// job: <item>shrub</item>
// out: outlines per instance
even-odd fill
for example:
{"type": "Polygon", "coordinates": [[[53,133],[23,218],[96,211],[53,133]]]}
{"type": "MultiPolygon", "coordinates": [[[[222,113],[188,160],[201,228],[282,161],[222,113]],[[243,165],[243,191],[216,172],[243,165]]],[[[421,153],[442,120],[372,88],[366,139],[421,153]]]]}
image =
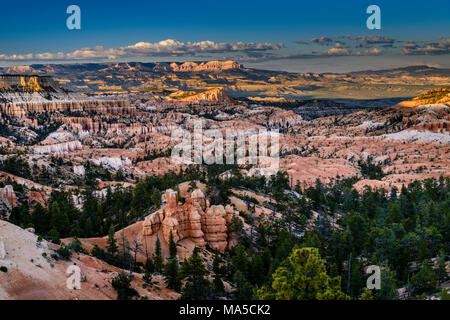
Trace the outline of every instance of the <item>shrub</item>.
{"type": "Polygon", "coordinates": [[[132,280],[131,276],[126,275],[125,273],[121,273],[116,277],[112,280],[112,284],[113,288],[117,291],[118,296],[117,297],[118,300],[129,300],[133,297],[138,295],[138,292],[133,288],[132,288],[130,284],[132,280]]]}
{"type": "Polygon", "coordinates": [[[70,259],[72,254],[71,250],[67,247],[63,245],[57,251],[58,254],[60,258],[64,260],[68,260],[70,259]]]}
{"type": "Polygon", "coordinates": [[[0,269],[0,271],[5,273],[8,272],[8,268],[5,266],[1,266],[0,269]]]}
{"type": "Polygon", "coordinates": [[[441,293],[440,295],[440,299],[443,300],[450,300],[450,293],[448,289],[444,288],[443,288],[441,293]]]}
{"type": "Polygon", "coordinates": [[[82,246],[82,245],[79,239],[77,237],[70,245],[71,249],[76,252],[79,253],[86,253],[86,252],[82,246]]]}

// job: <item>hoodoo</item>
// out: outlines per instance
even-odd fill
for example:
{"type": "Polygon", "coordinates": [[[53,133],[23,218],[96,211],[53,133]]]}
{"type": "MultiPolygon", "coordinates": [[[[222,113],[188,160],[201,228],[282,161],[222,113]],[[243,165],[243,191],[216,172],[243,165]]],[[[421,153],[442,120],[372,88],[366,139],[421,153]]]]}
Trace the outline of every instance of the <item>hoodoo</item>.
{"type": "Polygon", "coordinates": [[[166,205],[159,210],[146,217],[143,226],[143,232],[144,236],[150,236],[157,233],[161,230],[165,240],[168,244],[170,237],[172,233],[175,243],[187,238],[194,242],[197,247],[204,247],[207,243],[210,247],[222,252],[234,242],[230,239],[227,233],[227,226],[231,221],[234,214],[234,208],[228,205],[224,208],[222,205],[214,206],[209,206],[204,196],[203,192],[199,189],[194,190],[186,200],[184,204],[179,203],[178,198],[178,193],[171,189],[165,191],[165,196],[166,205]]]}

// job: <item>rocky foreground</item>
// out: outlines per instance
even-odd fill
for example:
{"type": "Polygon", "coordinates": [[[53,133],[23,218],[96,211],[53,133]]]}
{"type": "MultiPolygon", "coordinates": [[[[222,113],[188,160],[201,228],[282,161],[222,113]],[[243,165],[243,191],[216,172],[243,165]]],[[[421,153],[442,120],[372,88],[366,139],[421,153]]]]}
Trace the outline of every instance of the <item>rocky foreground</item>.
{"type": "MultiPolygon", "coordinates": [[[[0,272],[0,300],[115,300],[117,295],[111,284],[113,278],[124,271],[83,253],[74,254],[69,260],[63,259],[59,256],[57,250],[60,246],[41,239],[30,230],[24,230],[5,221],[0,220],[0,265],[7,268],[7,272],[0,272]],[[81,290],[67,289],[67,281],[69,274],[66,269],[75,264],[82,270],[81,283],[81,290]]],[[[135,275],[132,285],[138,290],[139,294],[152,300],[173,299],[177,297],[176,293],[166,289],[160,290],[147,288],[143,288],[144,281],[141,276],[135,275]]],[[[163,288],[165,283],[160,279],[154,279],[163,288]]]]}

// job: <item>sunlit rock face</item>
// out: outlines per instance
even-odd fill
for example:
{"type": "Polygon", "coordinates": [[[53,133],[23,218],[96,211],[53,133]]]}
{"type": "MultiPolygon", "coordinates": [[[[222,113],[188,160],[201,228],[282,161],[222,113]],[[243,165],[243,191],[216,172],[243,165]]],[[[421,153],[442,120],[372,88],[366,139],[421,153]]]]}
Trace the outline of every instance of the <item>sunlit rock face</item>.
{"type": "Polygon", "coordinates": [[[209,206],[201,190],[197,189],[193,191],[184,204],[179,203],[178,198],[178,193],[170,189],[165,191],[165,198],[166,204],[158,211],[147,216],[143,224],[143,236],[150,236],[161,231],[164,239],[168,244],[171,233],[175,243],[185,239],[189,239],[194,242],[196,246],[201,247],[208,245],[212,248],[223,252],[228,248],[230,243],[234,243],[233,239],[227,235],[228,226],[231,221],[234,211],[231,206],[224,207],[220,205],[218,206],[209,206]]]}
{"type": "Polygon", "coordinates": [[[171,63],[170,66],[171,71],[178,72],[184,72],[207,71],[212,71],[216,72],[233,69],[243,69],[243,66],[235,61],[230,60],[228,61],[217,61],[199,62],[201,63],[193,62],[185,62],[181,64],[177,63],[171,63]]]}
{"type": "Polygon", "coordinates": [[[61,97],[61,100],[45,101],[40,101],[40,99],[33,99],[35,97],[29,97],[32,99],[18,102],[0,103],[0,111],[6,115],[19,118],[27,116],[31,114],[40,113],[69,112],[78,112],[107,113],[112,115],[126,113],[131,110],[129,102],[125,101],[112,101],[76,100],[80,98],[76,97],[69,97],[75,100],[70,101],[62,100],[67,97],[61,97]]]}
{"type": "Polygon", "coordinates": [[[130,101],[117,99],[104,99],[91,98],[75,93],[68,92],[59,86],[59,84],[50,77],[44,76],[14,75],[0,75],[0,112],[5,115],[13,117],[21,118],[41,113],[70,112],[81,112],[117,114],[126,113],[131,111],[130,101]]]}

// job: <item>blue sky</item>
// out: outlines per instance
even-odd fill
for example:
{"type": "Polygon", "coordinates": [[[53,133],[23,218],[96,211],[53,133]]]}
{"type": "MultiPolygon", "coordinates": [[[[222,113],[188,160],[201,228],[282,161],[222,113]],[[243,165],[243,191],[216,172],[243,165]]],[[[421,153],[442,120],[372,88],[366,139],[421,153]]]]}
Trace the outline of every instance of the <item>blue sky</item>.
{"type": "Polygon", "coordinates": [[[92,61],[173,61],[236,58],[246,65],[292,71],[341,72],[345,71],[426,63],[444,67],[450,67],[448,39],[450,28],[450,0],[406,0],[369,1],[361,0],[339,1],[333,0],[299,1],[274,0],[244,1],[168,1],[64,0],[17,1],[0,0],[0,65],[17,65],[33,63],[60,63],[92,61]],[[366,7],[376,3],[381,9],[381,30],[368,30],[366,26],[366,7]],[[66,8],[73,3],[81,8],[81,30],[68,30],[66,26],[66,8]],[[69,54],[83,48],[96,48],[95,54],[69,54]],[[404,41],[412,41],[407,51],[402,51],[404,41]],[[175,39],[177,43],[156,44],[168,39],[175,39]],[[307,42],[316,38],[325,38],[325,42],[307,42]],[[146,44],[137,48],[126,48],[140,42],[146,44]],[[342,36],[361,36],[360,41],[342,36]],[[392,39],[394,43],[369,39],[392,39]],[[232,46],[239,42],[254,45],[232,46]],[[208,40],[215,44],[202,43],[208,40]],[[167,46],[175,49],[172,53],[167,46]]]}

